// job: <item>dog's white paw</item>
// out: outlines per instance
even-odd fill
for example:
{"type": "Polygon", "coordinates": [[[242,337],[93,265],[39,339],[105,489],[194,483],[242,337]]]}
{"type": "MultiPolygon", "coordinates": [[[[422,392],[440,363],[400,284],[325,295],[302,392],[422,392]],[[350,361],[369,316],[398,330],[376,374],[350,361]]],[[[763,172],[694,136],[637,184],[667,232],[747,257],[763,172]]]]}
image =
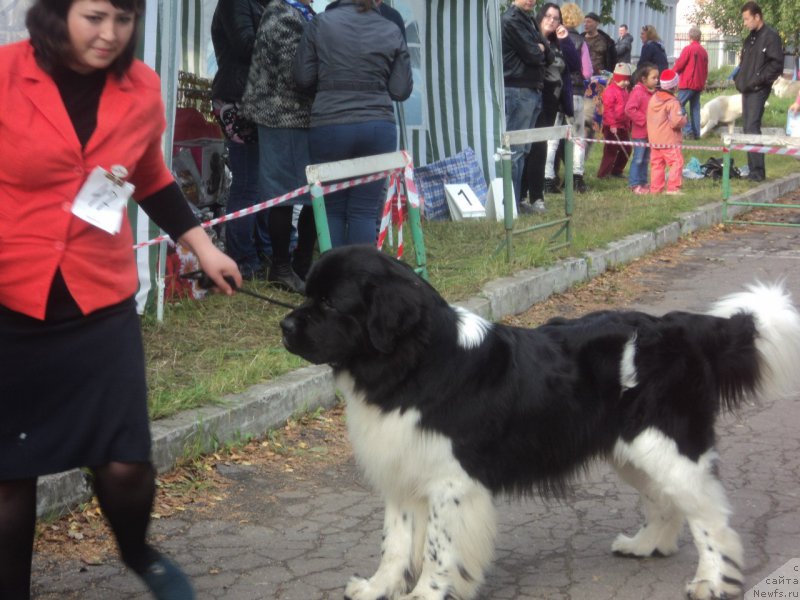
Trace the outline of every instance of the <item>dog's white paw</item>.
{"type": "Polygon", "coordinates": [[[375,578],[370,579],[354,576],[349,581],[345,589],[344,600],[397,600],[404,591],[402,584],[392,585],[385,581],[374,581],[375,578]]]}
{"type": "Polygon", "coordinates": [[[714,582],[707,580],[694,580],[688,583],[686,587],[686,595],[689,600],[730,600],[741,597],[743,589],[741,582],[734,580],[729,580],[723,577],[720,581],[714,582]]]}
{"type": "Polygon", "coordinates": [[[669,556],[676,553],[678,549],[677,543],[655,543],[651,540],[643,539],[644,537],[640,531],[634,538],[619,534],[613,543],[611,549],[614,554],[631,557],[636,557],[645,558],[650,557],[669,556]]]}

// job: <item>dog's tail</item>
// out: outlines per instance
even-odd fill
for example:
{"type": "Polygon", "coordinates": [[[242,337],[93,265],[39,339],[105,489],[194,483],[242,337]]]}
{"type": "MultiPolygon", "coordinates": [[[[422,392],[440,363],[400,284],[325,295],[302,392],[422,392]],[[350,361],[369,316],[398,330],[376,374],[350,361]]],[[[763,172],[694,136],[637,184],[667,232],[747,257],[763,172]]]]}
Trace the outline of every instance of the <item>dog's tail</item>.
{"type": "MultiPolygon", "coordinates": [[[[755,341],[756,358],[757,362],[754,380],[743,389],[733,390],[722,381],[723,401],[730,409],[744,399],[752,400],[775,398],[800,392],[800,316],[782,282],[770,285],[758,283],[747,286],[746,291],[726,296],[715,303],[710,311],[710,315],[726,318],[733,318],[742,313],[752,315],[756,330],[755,341]]],[[[720,365],[722,373],[728,373],[735,380],[737,375],[729,371],[735,368],[736,360],[734,356],[727,366],[720,365]]]]}

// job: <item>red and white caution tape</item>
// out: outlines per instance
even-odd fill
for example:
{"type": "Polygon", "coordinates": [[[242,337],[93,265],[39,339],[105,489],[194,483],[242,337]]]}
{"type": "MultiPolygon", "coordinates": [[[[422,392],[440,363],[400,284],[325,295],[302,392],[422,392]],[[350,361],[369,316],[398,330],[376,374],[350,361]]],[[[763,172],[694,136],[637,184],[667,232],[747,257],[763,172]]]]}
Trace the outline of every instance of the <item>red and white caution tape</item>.
{"type": "Polygon", "coordinates": [[[681,144],[652,144],[648,142],[627,141],[572,137],[571,140],[574,142],[593,143],[639,147],[647,147],[655,149],[668,149],[673,148],[695,150],[706,150],[724,152],[730,151],[726,147],[722,146],[683,145],[681,144]]]}
{"type": "Polygon", "coordinates": [[[749,152],[762,153],[766,154],[789,155],[800,156],[800,148],[775,147],[767,146],[742,144],[730,145],[730,150],[737,150],[749,152]]]}
{"type": "MultiPolygon", "coordinates": [[[[209,228],[218,224],[253,214],[298,197],[309,192],[310,187],[306,185],[288,193],[214,219],[201,223],[202,228],[209,228]]],[[[386,178],[393,173],[399,173],[398,169],[377,173],[343,182],[339,182],[320,187],[323,194],[341,190],[386,178]]],[[[167,235],[162,235],[147,241],[134,245],[134,250],[161,243],[165,241],[172,242],[171,238],[167,235]]]]}

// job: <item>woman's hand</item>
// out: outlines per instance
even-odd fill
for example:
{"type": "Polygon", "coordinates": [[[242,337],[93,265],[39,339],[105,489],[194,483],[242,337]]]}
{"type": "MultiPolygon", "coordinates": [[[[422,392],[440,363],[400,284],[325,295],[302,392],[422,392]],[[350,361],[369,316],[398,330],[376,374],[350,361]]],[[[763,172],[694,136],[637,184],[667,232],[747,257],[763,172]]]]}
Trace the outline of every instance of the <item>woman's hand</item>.
{"type": "Polygon", "coordinates": [[[569,33],[567,29],[563,25],[559,25],[556,30],[556,35],[558,39],[563,39],[567,37],[568,37],[569,33]]]}
{"type": "Polygon", "coordinates": [[[242,278],[236,262],[217,248],[203,229],[198,226],[191,229],[181,236],[179,242],[193,252],[198,259],[201,268],[215,284],[218,289],[227,295],[232,295],[235,290],[224,278],[232,277],[236,288],[240,287],[242,283],[242,278]]]}

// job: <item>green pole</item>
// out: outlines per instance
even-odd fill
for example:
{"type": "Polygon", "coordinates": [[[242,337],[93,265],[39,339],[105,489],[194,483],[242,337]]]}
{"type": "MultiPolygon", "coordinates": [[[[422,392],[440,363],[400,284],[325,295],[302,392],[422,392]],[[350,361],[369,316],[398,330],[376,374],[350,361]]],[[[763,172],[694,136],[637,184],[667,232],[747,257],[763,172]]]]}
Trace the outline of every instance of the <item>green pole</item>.
{"type": "Polygon", "coordinates": [[[311,192],[312,204],[319,246],[320,253],[326,252],[332,248],[323,195],[321,183],[311,184],[311,192]]]}
{"type": "Polygon", "coordinates": [[[574,147],[574,143],[569,135],[565,141],[564,159],[565,177],[565,213],[567,218],[566,229],[566,242],[571,245],[572,239],[572,219],[574,204],[573,166],[574,159],[573,155],[574,147]]]}
{"type": "Polygon", "coordinates": [[[508,149],[502,149],[500,152],[502,170],[503,184],[504,225],[506,233],[506,249],[507,261],[510,262],[513,257],[512,243],[514,222],[513,213],[514,206],[512,174],[512,152],[508,149]]]}
{"type": "Polygon", "coordinates": [[[416,260],[418,266],[417,270],[423,279],[428,280],[428,276],[425,245],[421,222],[420,208],[409,204],[408,209],[408,217],[414,244],[416,260]]]}
{"type": "Polygon", "coordinates": [[[728,222],[728,201],[730,197],[730,178],[731,156],[729,145],[726,142],[723,154],[723,175],[722,188],[723,196],[722,219],[723,223],[728,222]]]}

